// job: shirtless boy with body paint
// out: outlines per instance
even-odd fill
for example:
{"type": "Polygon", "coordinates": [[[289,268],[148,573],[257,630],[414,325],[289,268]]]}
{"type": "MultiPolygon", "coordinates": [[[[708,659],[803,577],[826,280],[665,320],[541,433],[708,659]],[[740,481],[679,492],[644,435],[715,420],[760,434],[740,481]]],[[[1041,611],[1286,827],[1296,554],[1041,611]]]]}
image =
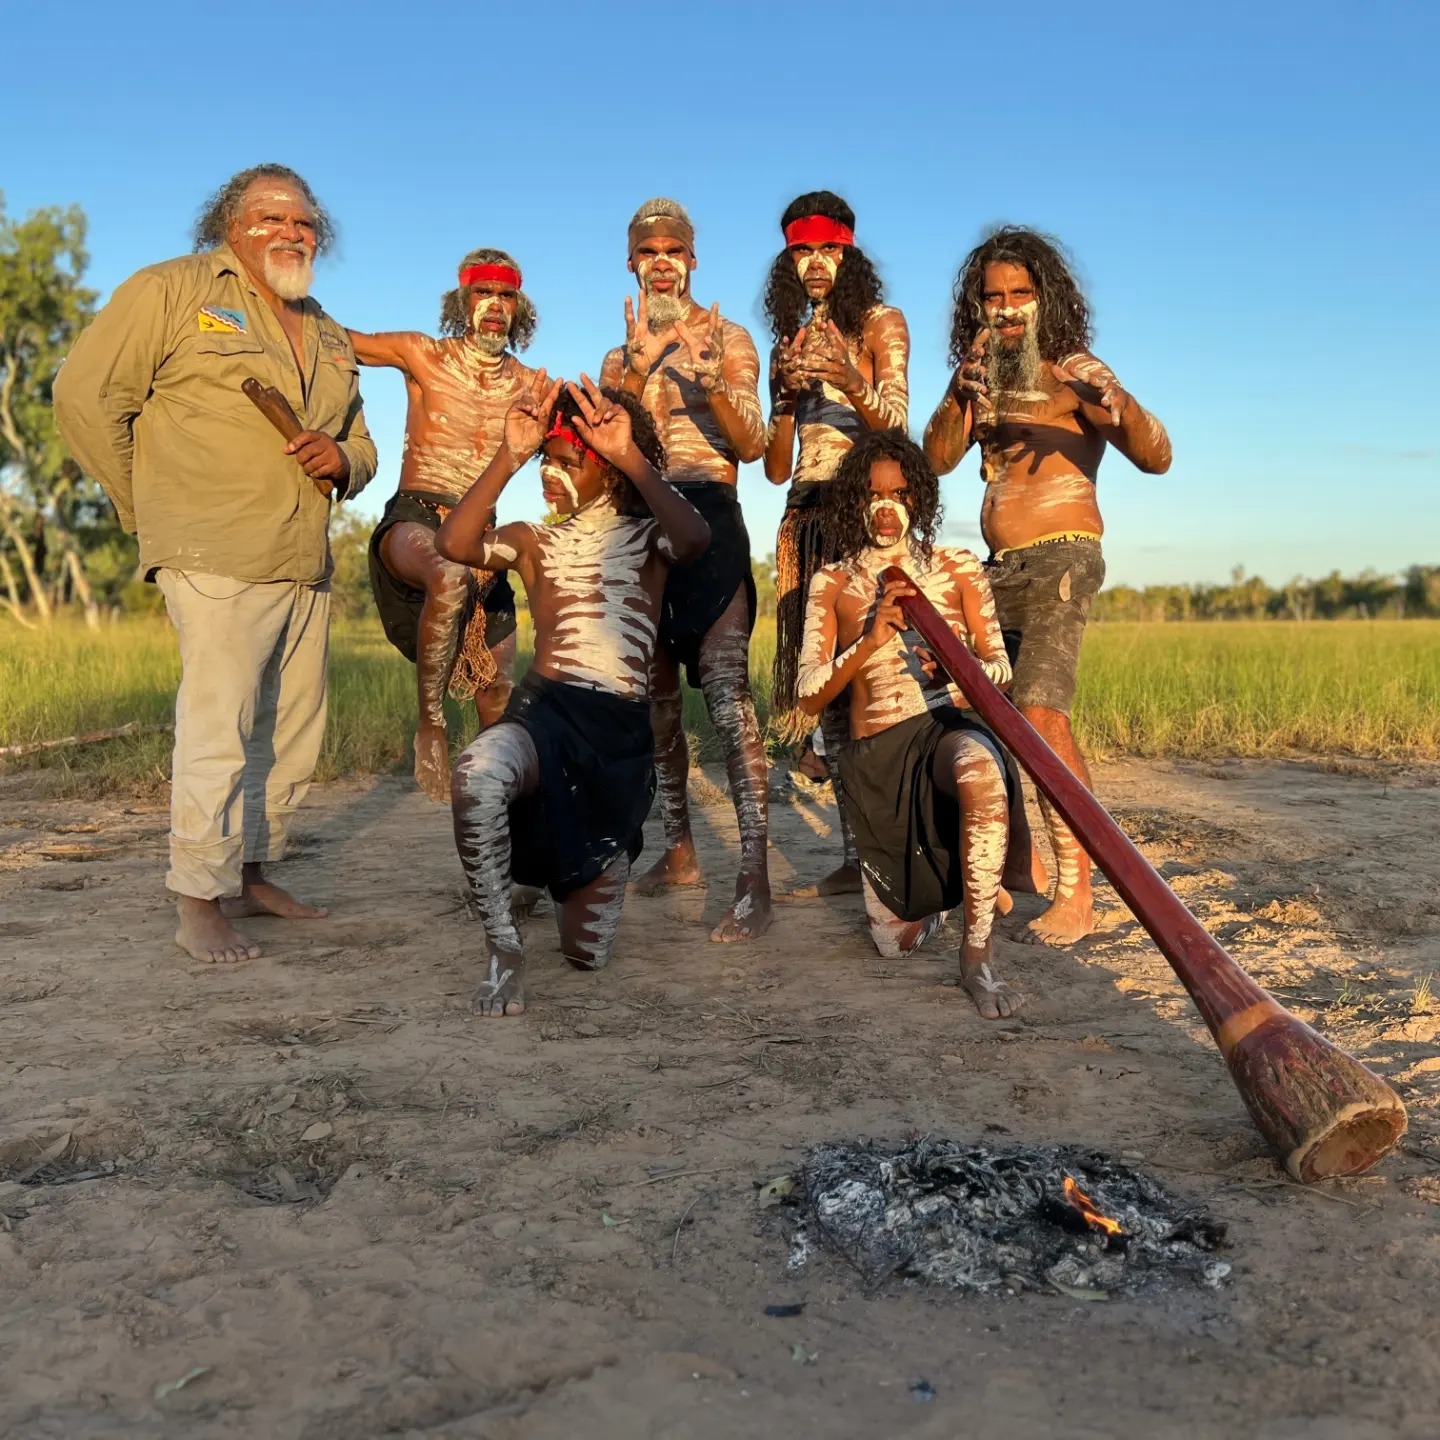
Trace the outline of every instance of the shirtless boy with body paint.
{"type": "MultiPolygon", "coordinates": [[[[1121,387],[1113,373],[1090,352],[1089,309],[1058,246],[1032,230],[1007,226],[992,233],[970,254],[957,277],[951,341],[952,383],[925,430],[925,454],[939,474],[949,473],[972,443],[979,441],[984,492],[981,530],[992,552],[986,569],[1015,671],[1010,697],[1076,776],[1089,786],[1089,773],[1069,723],[1079,652],[1091,602],[1103,582],[1102,523],[1096,496],[1096,475],[1108,441],[1144,473],[1163,474],[1171,464],[1171,445],[1162,424],[1121,387]]],[[[1058,945],[1072,944],[1094,928],[1089,857],[1043,796],[1040,801],[1057,868],[1055,899],[1028,927],[1027,938],[1058,945]]],[[[1032,850],[1027,877],[1024,861],[1007,868],[1005,883],[1011,889],[1044,889],[1046,873],[1032,850]]]]}
{"type": "Polygon", "coordinates": [[[772,921],[768,858],[768,765],[749,684],[749,641],[757,608],[749,542],[736,493],[739,463],[760,459],[764,445],[755,344],[744,328],[696,304],[689,279],[696,266],[693,226],[683,208],[674,200],[656,199],[642,205],[630,222],[628,267],[641,283],[638,303],[625,302],[626,344],[606,354],[600,380],[640,398],[653,418],[668,457],[668,477],[711,526],[712,544],[697,563],[676,566],[667,582],[652,689],[657,768],[666,853],[635,885],[639,894],[702,883],[688,812],[689,748],[683,728],[679,666],[704,694],[707,710],[724,746],[728,778],[739,829],[741,857],[733,904],[710,936],[715,941],[741,941],[762,935],[772,921]]]}
{"type": "Polygon", "coordinates": [[[857,441],[829,483],[821,521],[838,562],[820,570],[810,584],[798,685],[799,706],[814,716],[848,687],[851,740],[840,757],[840,772],[861,859],[865,901],[872,937],[884,957],[908,955],[933,934],[956,903],[962,905],[965,931],[960,954],[961,983],[987,1020],[1013,1015],[1022,1002],[994,971],[991,936],[1007,842],[1009,798],[1004,765],[997,742],[923,648],[904,618],[898,600],[915,589],[904,583],[879,579],[886,566],[899,565],[973,650],[988,676],[1000,686],[1010,681],[1010,667],[983,569],[973,553],[933,545],[939,518],[938,481],[919,448],[900,429],[870,433],[857,441]]]}
{"type": "MultiPolygon", "coordinates": [[[[772,264],[763,303],[775,343],[770,362],[771,411],[764,458],[765,475],[774,484],[791,484],[777,541],[777,631],[771,713],[788,739],[799,740],[810,727],[802,723],[795,690],[807,592],[814,573],[835,558],[822,545],[820,517],[824,489],[855,440],[868,431],[907,427],[909,331],[901,311],[883,303],[882,284],[869,257],[854,243],[854,210],[829,190],[800,195],[784,210],[780,222],[785,245],[772,264]]],[[[841,866],[812,886],[802,886],[794,894],[839,894],[860,889],[860,872],[838,779],[838,760],[849,734],[843,700],[821,715],[825,765],[837,795],[843,850],[841,866]]]]}
{"type": "Polygon", "coordinates": [[[515,599],[506,576],[485,576],[442,558],[435,545],[436,530],[501,444],[506,414],[519,395],[528,394],[535,372],[515,358],[534,333],[537,318],[514,260],[500,250],[474,250],[460,266],[458,287],[443,297],[439,339],[415,332],[349,333],[361,364],[397,368],[405,375],[408,409],[400,484],[371,540],[370,560],[372,585],[388,638],[417,668],[419,719],[415,743],[415,778],[422,791],[438,802],[450,798],[450,767],[443,704],[447,689],[459,699],[474,697],[482,728],[503,714],[512,688],[515,653],[515,599]]]}
{"type": "Polygon", "coordinates": [[[654,795],[653,738],[647,695],[663,590],[670,564],[699,557],[709,542],[708,525],[663,476],[665,454],[641,405],[618,390],[603,393],[582,375],[583,388],[546,385],[543,370],[506,415],[502,443],[482,476],[442,525],[436,542],[441,554],[456,563],[520,573],[535,626],[535,660],[501,718],[465,750],[453,773],[456,845],[486,932],[488,967],[471,1004],[483,1016],[514,1016],[524,1011],[524,956],[512,906],[511,879],[548,888],[555,899],[562,951],[577,968],[602,968],[609,960],[629,872],[654,795]],[[494,508],[507,481],[542,447],[541,487],[558,523],[494,525],[494,508]]]}

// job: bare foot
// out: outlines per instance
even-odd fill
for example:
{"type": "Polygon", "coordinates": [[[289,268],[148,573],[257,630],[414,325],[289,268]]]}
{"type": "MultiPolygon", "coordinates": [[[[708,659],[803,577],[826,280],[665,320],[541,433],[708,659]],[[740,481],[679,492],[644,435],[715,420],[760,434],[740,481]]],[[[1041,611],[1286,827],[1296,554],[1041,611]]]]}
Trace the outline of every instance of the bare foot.
{"type": "Polygon", "coordinates": [[[995,906],[995,912],[999,915],[1005,916],[1010,914],[1014,906],[1014,900],[1009,890],[1002,886],[997,891],[995,906]]]}
{"type": "Polygon", "coordinates": [[[1092,898],[1087,895],[1054,900],[1049,907],[1025,927],[1015,938],[1027,943],[1063,946],[1072,945],[1092,932],[1094,926],[1092,898]]]}
{"type": "Polygon", "coordinates": [[[241,896],[219,901],[221,912],[228,919],[263,915],[302,920],[325,918],[328,913],[327,908],[310,905],[295,898],[282,888],[265,879],[258,873],[259,867],[247,864],[243,875],[241,896]]]}
{"type": "Polygon", "coordinates": [[[451,800],[451,771],[447,736],[444,728],[422,724],[417,730],[414,743],[415,755],[414,777],[417,785],[428,798],[439,803],[449,804],[451,800]]]}
{"type": "Polygon", "coordinates": [[[1028,849],[1028,855],[1022,850],[1018,856],[1008,851],[1001,879],[1001,885],[1011,892],[1036,893],[1045,893],[1048,887],[1049,878],[1044,865],[1032,844],[1028,849]]]}
{"type": "Polygon", "coordinates": [[[703,882],[697,857],[692,846],[687,845],[668,850],[651,868],[630,882],[630,890],[638,896],[652,896],[672,887],[695,887],[703,882]]]}
{"type": "Polygon", "coordinates": [[[961,974],[960,983],[973,1000],[981,1017],[990,1020],[1010,1017],[1018,1013],[1023,1004],[1022,997],[997,975],[993,967],[989,942],[978,953],[962,948],[960,955],[961,974]]]}
{"type": "Polygon", "coordinates": [[[908,923],[896,933],[893,957],[888,951],[882,953],[887,958],[907,957],[925,945],[941,927],[945,917],[943,913],[926,917],[918,921],[908,923]]]}
{"type": "Polygon", "coordinates": [[[710,938],[713,942],[730,943],[757,938],[769,929],[773,916],[768,880],[742,874],[737,881],[735,902],[712,932],[710,938]]]}
{"type": "Polygon", "coordinates": [[[858,865],[844,864],[816,882],[794,888],[789,894],[794,898],[813,898],[861,892],[861,872],[858,865]]]}
{"type": "Polygon", "coordinates": [[[236,930],[220,909],[220,902],[177,895],[178,926],[175,936],[175,943],[194,959],[206,963],[234,963],[258,958],[261,953],[260,947],[236,930]]]}
{"type": "Polygon", "coordinates": [[[512,911],[517,922],[529,917],[545,892],[540,888],[516,883],[512,887],[512,911]]]}
{"type": "Polygon", "coordinates": [[[491,953],[487,977],[479,983],[471,998],[471,1012],[487,1018],[513,1017],[522,1014],[525,1008],[524,985],[524,961],[522,955],[491,953]]]}

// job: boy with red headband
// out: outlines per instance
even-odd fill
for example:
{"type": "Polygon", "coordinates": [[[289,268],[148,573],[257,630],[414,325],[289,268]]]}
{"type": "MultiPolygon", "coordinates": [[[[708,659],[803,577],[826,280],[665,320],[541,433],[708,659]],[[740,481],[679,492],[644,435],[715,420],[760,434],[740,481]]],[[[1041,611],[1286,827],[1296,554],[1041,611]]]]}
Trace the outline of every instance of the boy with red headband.
{"type": "Polygon", "coordinates": [[[704,517],[713,537],[707,552],[693,563],[675,566],[667,583],[652,690],[660,800],[667,852],[636,884],[641,894],[701,883],[688,812],[689,747],[683,728],[679,668],[684,665],[689,683],[703,690],[708,712],[722,742],[739,831],[741,863],[733,904],[710,936],[715,941],[743,941],[763,934],[772,920],[768,868],[768,766],[750,689],[747,657],[757,604],[748,536],[736,494],[738,464],[759,459],[764,445],[755,344],[744,328],[695,303],[689,279],[696,266],[693,226],[682,205],[657,198],[642,205],[630,222],[628,267],[641,282],[638,302],[625,301],[626,344],[606,354],[600,379],[641,399],[656,425],[668,455],[670,480],[704,517]]]}
{"type": "MultiPolygon", "coordinates": [[[[771,415],[766,437],[765,472],[773,484],[791,483],[777,542],[777,632],[771,714],[787,739],[799,741],[813,723],[799,708],[796,688],[806,597],[812,576],[837,558],[826,548],[820,518],[821,501],[838,467],[856,440],[868,432],[907,426],[909,331],[901,311],[883,303],[883,288],[872,262],[854,240],[855,215],[849,204],[829,190],[800,195],[780,217],[785,245],[772,264],[763,303],[775,344],[770,361],[771,415]]],[[[820,715],[825,763],[834,785],[842,830],[842,866],[800,894],[836,894],[860,889],[860,869],[837,776],[839,756],[850,735],[844,696],[820,715]]]]}
{"type": "Polygon", "coordinates": [[[535,308],[523,291],[519,265],[504,251],[482,248],[467,255],[459,268],[458,285],[442,298],[439,340],[417,332],[349,333],[361,364],[397,368],[405,375],[408,402],[406,434],[399,488],[387,507],[369,545],[372,588],[387,637],[417,667],[419,721],[415,742],[415,779],[422,790],[436,802],[450,799],[450,766],[443,704],[446,691],[462,701],[473,697],[482,726],[494,723],[504,711],[512,684],[515,649],[515,599],[507,578],[448,562],[436,550],[434,536],[445,516],[464,494],[478,468],[487,464],[501,442],[505,415],[518,396],[528,392],[534,373],[513,353],[526,347],[538,322],[535,308]]]}
{"type": "Polygon", "coordinates": [[[548,887],[556,905],[562,952],[575,967],[593,969],[606,965],[655,785],[648,689],[665,578],[672,564],[702,555],[711,537],[702,517],[662,476],[666,455],[640,402],[618,390],[546,384],[543,370],[506,415],[502,442],[484,473],[440,529],[436,546],[452,562],[521,574],[535,625],[535,658],[500,722],[483,732],[462,756],[452,776],[456,842],[489,944],[487,972],[471,1003],[483,1016],[514,1016],[524,1010],[524,958],[512,904],[511,880],[548,887]],[[494,508],[504,487],[537,449],[542,451],[541,483],[555,523],[494,525],[494,508]]]}

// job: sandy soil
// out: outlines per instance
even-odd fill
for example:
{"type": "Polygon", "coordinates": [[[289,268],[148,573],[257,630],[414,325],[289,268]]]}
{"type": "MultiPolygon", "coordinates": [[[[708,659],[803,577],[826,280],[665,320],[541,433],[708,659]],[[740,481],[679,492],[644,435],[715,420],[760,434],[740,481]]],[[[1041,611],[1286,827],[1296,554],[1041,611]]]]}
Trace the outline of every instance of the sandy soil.
{"type": "MultiPolygon", "coordinates": [[[[728,898],[735,839],[728,805],[696,810],[712,888],[628,904],[615,968],[591,977],[562,966],[547,913],[531,922],[532,1008],[522,1022],[478,1022],[465,1012],[479,957],[444,814],[395,778],[315,793],[284,878],[333,917],[307,926],[250,921],[267,958],[232,971],[194,966],[169,945],[173,916],[162,887],[165,814],[156,803],[37,803],[19,775],[0,787],[0,1435],[343,1439],[393,1434],[464,1440],[635,1437],[1261,1437],[1347,1440],[1440,1434],[1440,1009],[1422,982],[1440,954],[1440,774],[1234,762],[1220,765],[1122,762],[1098,768],[1099,791],[1185,898],[1261,981],[1396,1083],[1412,1109],[1407,1146],[1371,1177],[1306,1191],[1282,1179],[1169,968],[1106,887],[1101,934],[1066,954],[1001,941],[998,961],[1031,1001],[1021,1021],[987,1026],[952,987],[953,936],[906,963],[881,962],[869,947],[855,901],[788,903],[763,942],[723,949],[705,938],[728,898]],[[1057,1296],[980,1301],[893,1285],[869,1296],[834,1262],[788,1276],[782,1232],[755,1192],[819,1139],[920,1132],[1082,1142],[1137,1153],[1175,1188],[1231,1222],[1235,1276],[1227,1289],[1094,1304],[1057,1296]],[[766,1318],[767,1303],[804,1301],[799,1318],[766,1318]],[[917,1404],[909,1385],[923,1377],[935,1399],[917,1404]]],[[[833,808],[798,796],[776,800],[773,823],[776,880],[813,876],[831,864],[833,808]]]]}

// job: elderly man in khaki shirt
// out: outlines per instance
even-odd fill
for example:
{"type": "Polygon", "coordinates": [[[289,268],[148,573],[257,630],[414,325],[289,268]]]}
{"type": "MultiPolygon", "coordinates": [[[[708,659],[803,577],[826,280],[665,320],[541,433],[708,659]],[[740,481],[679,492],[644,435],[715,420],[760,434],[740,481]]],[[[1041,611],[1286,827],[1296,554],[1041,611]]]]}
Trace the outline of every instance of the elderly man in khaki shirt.
{"type": "Polygon", "coordinates": [[[196,253],[146,268],[124,282],[75,346],[54,384],[55,415],[66,444],[109,495],[126,529],[138,532],[142,567],[158,583],[179,638],[183,675],[177,699],[168,887],[178,895],[177,943],[197,960],[234,961],[256,957],[260,949],[230,923],[238,915],[322,916],[262,876],[262,862],[281,858],[288,820],[311,783],[325,723],[330,569],[328,522],[332,499],[355,495],[376,471],[376,450],[363,421],[355,356],[345,331],[308,297],[315,257],[331,241],[332,225],[302,177],[285,167],[268,165],[241,172],[221,188],[196,224],[196,253]],[[283,392],[305,429],[287,444],[240,390],[251,376],[283,392]]]}

